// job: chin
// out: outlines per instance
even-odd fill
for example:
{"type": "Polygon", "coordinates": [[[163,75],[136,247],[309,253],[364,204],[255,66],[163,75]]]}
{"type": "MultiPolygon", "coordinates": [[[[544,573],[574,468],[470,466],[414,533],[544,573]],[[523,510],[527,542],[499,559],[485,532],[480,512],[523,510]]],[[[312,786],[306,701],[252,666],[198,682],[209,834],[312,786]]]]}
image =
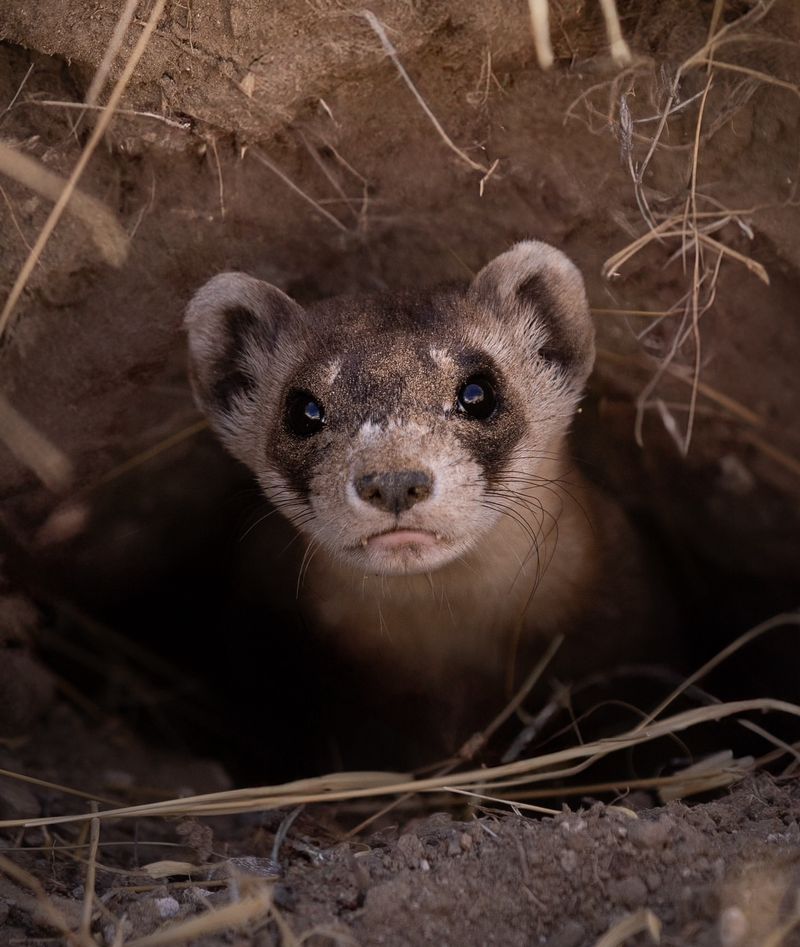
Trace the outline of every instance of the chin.
{"type": "Polygon", "coordinates": [[[365,546],[362,542],[357,547],[344,550],[347,562],[368,575],[379,575],[394,576],[424,574],[436,571],[452,562],[465,551],[467,545],[462,542],[455,542],[438,537],[410,537],[405,541],[395,540],[396,532],[370,539],[365,546]]]}

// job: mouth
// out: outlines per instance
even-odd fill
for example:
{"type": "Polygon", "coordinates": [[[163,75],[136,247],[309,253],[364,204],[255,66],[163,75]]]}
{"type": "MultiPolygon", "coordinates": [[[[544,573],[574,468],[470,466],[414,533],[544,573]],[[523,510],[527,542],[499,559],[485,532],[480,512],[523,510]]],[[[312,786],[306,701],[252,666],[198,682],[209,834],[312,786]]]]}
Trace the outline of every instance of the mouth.
{"type": "Polygon", "coordinates": [[[361,546],[366,549],[368,548],[380,550],[400,550],[416,548],[437,546],[442,540],[441,534],[423,530],[403,529],[394,529],[367,537],[361,540],[361,546]]]}

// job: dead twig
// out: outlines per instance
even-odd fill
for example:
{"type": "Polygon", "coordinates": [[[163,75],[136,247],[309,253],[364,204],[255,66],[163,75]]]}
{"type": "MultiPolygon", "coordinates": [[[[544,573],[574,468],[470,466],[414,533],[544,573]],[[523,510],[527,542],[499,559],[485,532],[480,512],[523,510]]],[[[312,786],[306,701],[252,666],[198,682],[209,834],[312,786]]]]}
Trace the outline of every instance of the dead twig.
{"type": "Polygon", "coordinates": [[[112,120],[117,106],[149,42],[150,38],[163,11],[166,0],[156,0],[146,24],[109,98],[107,103],[60,196],[52,210],[14,284],[0,315],[0,338],[35,266],[69,202],[80,178],[112,120]]]}
{"type": "MultiPolygon", "coordinates": [[[[127,235],[110,210],[101,201],[73,187],[65,207],[85,224],[97,248],[107,263],[120,267],[127,257],[129,241],[127,235]]],[[[0,141],[0,171],[47,199],[57,202],[66,189],[67,183],[62,177],[46,168],[42,163],[0,141]]]]}
{"type": "Polygon", "coordinates": [[[31,424],[0,393],[0,439],[17,459],[36,474],[43,484],[52,492],[63,492],[71,483],[73,475],[73,467],[67,456],[54,445],[31,424]]]}
{"type": "Polygon", "coordinates": [[[372,11],[364,9],[361,13],[378,37],[385,51],[395,66],[399,74],[409,89],[447,147],[472,169],[481,173],[487,179],[493,169],[475,161],[453,142],[416,87],[400,61],[395,48],[389,39],[382,24],[372,11]]]}

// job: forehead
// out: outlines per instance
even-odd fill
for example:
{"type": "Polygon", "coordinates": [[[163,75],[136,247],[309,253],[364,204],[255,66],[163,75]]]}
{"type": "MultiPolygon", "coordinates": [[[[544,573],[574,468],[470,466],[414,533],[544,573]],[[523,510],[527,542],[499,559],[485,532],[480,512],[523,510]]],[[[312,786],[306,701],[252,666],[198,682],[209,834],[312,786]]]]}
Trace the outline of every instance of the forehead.
{"type": "Polygon", "coordinates": [[[309,309],[309,337],[306,349],[307,357],[292,383],[312,389],[313,393],[383,402],[396,400],[399,395],[424,400],[440,387],[452,385],[454,379],[476,367],[483,355],[464,341],[464,313],[455,294],[439,294],[435,296],[393,295],[389,297],[338,299],[309,309]]]}

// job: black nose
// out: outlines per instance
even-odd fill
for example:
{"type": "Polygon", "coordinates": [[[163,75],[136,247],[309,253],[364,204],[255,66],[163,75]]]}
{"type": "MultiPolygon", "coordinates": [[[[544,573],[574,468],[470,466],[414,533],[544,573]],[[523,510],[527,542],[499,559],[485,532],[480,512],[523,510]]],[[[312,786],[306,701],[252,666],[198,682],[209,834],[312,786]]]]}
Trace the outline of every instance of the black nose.
{"type": "Polygon", "coordinates": [[[382,510],[397,514],[408,509],[427,498],[431,494],[433,483],[431,477],[423,471],[413,470],[404,470],[381,473],[372,473],[356,478],[355,489],[361,499],[382,510]]]}

